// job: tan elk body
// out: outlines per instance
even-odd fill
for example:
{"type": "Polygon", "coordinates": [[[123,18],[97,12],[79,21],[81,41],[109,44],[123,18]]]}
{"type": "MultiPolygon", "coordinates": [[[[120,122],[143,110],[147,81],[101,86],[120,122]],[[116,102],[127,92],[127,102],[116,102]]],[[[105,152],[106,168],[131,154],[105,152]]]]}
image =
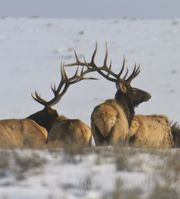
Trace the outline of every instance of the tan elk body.
{"type": "Polygon", "coordinates": [[[129,130],[129,124],[126,115],[121,107],[116,100],[112,99],[113,100],[107,100],[103,103],[97,106],[93,111],[91,117],[91,126],[94,137],[96,144],[96,145],[107,144],[119,144],[120,141],[127,141],[129,136],[128,134],[129,130]]]}
{"type": "Polygon", "coordinates": [[[78,119],[69,119],[63,116],[59,116],[54,124],[50,130],[48,140],[49,146],[56,145],[64,148],[65,147],[71,146],[72,147],[76,146],[79,147],[87,146],[91,146],[92,134],[90,127],[80,120],[78,119]]]}
{"type": "Polygon", "coordinates": [[[0,120],[0,147],[3,148],[40,148],[44,146],[47,140],[47,136],[48,136],[47,130],[32,120],[28,119],[10,119],[6,120],[0,120]]]}
{"type": "Polygon", "coordinates": [[[174,147],[173,136],[172,138],[171,129],[171,125],[168,119],[165,115],[135,115],[132,121],[130,129],[130,143],[137,147],[156,148],[167,148],[174,147]]]}

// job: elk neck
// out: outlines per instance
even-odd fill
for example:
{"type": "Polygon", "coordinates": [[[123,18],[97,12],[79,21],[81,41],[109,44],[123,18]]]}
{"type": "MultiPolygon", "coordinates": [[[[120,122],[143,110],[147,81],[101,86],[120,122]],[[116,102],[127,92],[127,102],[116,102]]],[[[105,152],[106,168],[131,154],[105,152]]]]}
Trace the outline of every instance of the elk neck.
{"type": "Polygon", "coordinates": [[[28,118],[33,120],[37,123],[45,128],[46,128],[47,132],[48,130],[48,133],[54,123],[58,117],[58,115],[57,111],[52,108],[49,106],[47,107],[46,107],[42,110],[35,113],[27,117],[28,118]]]}
{"type": "Polygon", "coordinates": [[[136,107],[134,106],[132,101],[128,96],[124,94],[119,90],[118,90],[115,95],[115,100],[116,98],[117,102],[121,107],[124,111],[125,114],[128,121],[129,126],[130,126],[133,118],[135,114],[134,108],[136,107]]]}

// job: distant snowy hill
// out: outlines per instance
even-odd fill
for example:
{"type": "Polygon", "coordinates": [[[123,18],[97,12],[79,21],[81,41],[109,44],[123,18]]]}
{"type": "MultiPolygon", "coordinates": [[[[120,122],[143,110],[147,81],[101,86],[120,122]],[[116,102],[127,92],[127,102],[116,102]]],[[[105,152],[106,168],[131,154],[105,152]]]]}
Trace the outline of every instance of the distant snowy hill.
{"type": "MultiPolygon", "coordinates": [[[[50,87],[51,82],[58,84],[60,77],[60,65],[61,61],[68,63],[74,61],[73,49],[76,49],[80,56],[84,56],[89,60],[95,47],[96,40],[98,45],[97,63],[101,64],[103,60],[105,49],[105,41],[107,41],[109,50],[109,60],[112,59],[113,67],[117,71],[121,66],[124,55],[126,59],[128,67],[132,70],[135,62],[141,65],[141,73],[133,82],[136,87],[141,88],[150,92],[153,98],[150,101],[139,106],[136,110],[137,113],[149,114],[153,113],[160,114],[166,114],[173,121],[180,121],[180,109],[179,105],[180,93],[180,60],[179,56],[180,48],[180,20],[130,20],[126,19],[104,20],[82,20],[30,18],[0,18],[0,76],[1,82],[0,86],[1,94],[1,107],[0,118],[22,118],[43,108],[31,98],[31,92],[36,89],[46,99],[52,98],[52,93],[50,87]]],[[[115,91],[115,85],[98,76],[99,81],[84,81],[70,87],[60,103],[55,106],[59,113],[67,116],[71,118],[79,118],[90,124],[90,116],[93,109],[97,104],[108,98],[113,98],[115,91]]]]}

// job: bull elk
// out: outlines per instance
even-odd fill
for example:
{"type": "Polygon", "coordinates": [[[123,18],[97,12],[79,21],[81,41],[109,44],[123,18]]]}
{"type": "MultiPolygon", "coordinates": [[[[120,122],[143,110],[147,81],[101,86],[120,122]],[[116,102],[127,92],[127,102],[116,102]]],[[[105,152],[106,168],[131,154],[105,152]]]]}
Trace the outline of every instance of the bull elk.
{"type": "Polygon", "coordinates": [[[61,79],[57,89],[55,85],[50,87],[54,95],[54,97],[48,101],[47,101],[40,96],[37,92],[36,90],[34,94],[32,94],[32,98],[37,102],[44,106],[44,109],[33,114],[28,117],[28,118],[33,120],[45,128],[48,132],[48,144],[52,146],[54,144],[53,143],[59,146],[64,146],[69,144],[73,145],[86,146],[90,145],[91,141],[92,135],[91,129],[84,123],[81,120],[77,119],[70,119],[66,118],[63,116],[59,116],[56,110],[53,109],[52,106],[58,103],[64,95],[68,89],[70,85],[74,84],[82,80],[89,79],[95,79],[96,78],[88,77],[84,77],[84,75],[91,71],[86,67],[83,67],[81,71],[79,73],[79,68],[78,68],[73,76],[69,77],[68,76],[65,70],[64,65],[61,65],[61,79]]]}
{"type": "Polygon", "coordinates": [[[127,142],[129,138],[129,130],[133,118],[135,113],[134,109],[141,103],[149,100],[151,96],[147,92],[131,86],[131,81],[136,77],[137,77],[140,72],[140,66],[134,66],[132,73],[128,76],[129,70],[128,72],[128,68],[123,76],[125,65],[125,58],[120,71],[116,73],[112,71],[112,64],[107,64],[108,55],[107,44],[106,47],[106,51],[104,61],[102,66],[97,66],[95,62],[95,58],[97,50],[97,43],[96,47],[91,58],[91,62],[86,62],[86,60],[82,61],[79,59],[76,52],[75,53],[76,62],[64,66],[86,66],[93,71],[97,72],[106,79],[116,84],[117,91],[115,95],[114,99],[109,99],[95,107],[92,113],[91,118],[91,123],[92,131],[95,141],[96,145],[111,144],[118,144],[122,142],[127,142]]]}

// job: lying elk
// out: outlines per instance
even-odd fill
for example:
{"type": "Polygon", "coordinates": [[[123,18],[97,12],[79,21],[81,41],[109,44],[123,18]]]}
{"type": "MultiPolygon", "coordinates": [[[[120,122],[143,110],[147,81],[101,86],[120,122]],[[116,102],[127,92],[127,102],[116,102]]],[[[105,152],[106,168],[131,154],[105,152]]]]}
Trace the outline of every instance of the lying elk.
{"type": "Polygon", "coordinates": [[[48,141],[49,145],[53,145],[54,144],[59,146],[63,146],[69,144],[73,145],[85,146],[90,145],[91,141],[92,135],[91,129],[84,123],[81,120],[77,119],[69,119],[63,116],[59,116],[56,110],[53,109],[52,106],[58,103],[64,95],[69,87],[71,85],[85,79],[96,79],[94,78],[89,77],[84,77],[84,75],[88,73],[90,69],[85,70],[83,67],[79,75],[79,69],[77,69],[75,73],[72,77],[68,77],[66,71],[65,73],[64,65],[62,65],[61,68],[61,80],[57,88],[55,87],[57,86],[51,87],[54,96],[51,100],[47,101],[42,98],[36,91],[32,95],[33,99],[39,103],[44,106],[44,109],[33,114],[28,117],[28,118],[33,120],[45,128],[48,132],[48,141]]]}
{"type": "Polygon", "coordinates": [[[130,129],[131,138],[130,139],[130,143],[136,146],[146,147],[157,148],[165,148],[176,147],[180,147],[180,127],[177,122],[173,123],[169,121],[168,117],[164,115],[135,115],[132,122],[130,129]]]}
{"type": "Polygon", "coordinates": [[[106,52],[104,60],[104,64],[101,66],[97,66],[95,62],[95,58],[97,50],[97,43],[93,54],[90,62],[89,63],[85,61],[80,61],[75,51],[76,62],[65,66],[86,66],[93,71],[96,71],[106,79],[116,84],[117,91],[114,99],[110,99],[95,107],[92,113],[91,118],[91,124],[92,130],[96,145],[111,144],[117,144],[128,141],[129,137],[129,129],[133,118],[135,113],[134,109],[141,103],[149,100],[151,96],[146,92],[137,88],[133,88],[131,85],[131,81],[136,77],[137,77],[140,72],[140,67],[135,65],[132,73],[128,77],[128,68],[123,77],[121,77],[124,71],[125,65],[125,58],[122,65],[122,66],[118,74],[112,71],[111,62],[109,67],[107,63],[108,54],[107,45],[106,48],[106,52]]]}
{"type": "Polygon", "coordinates": [[[33,120],[27,119],[8,119],[6,120],[0,120],[0,148],[25,148],[23,147],[30,148],[44,147],[48,135],[46,129],[39,125],[35,122],[33,120]]]}
{"type": "Polygon", "coordinates": [[[167,148],[174,147],[174,143],[172,135],[172,131],[173,129],[174,133],[176,128],[176,133],[178,128],[175,125],[172,127],[168,119],[165,115],[135,115],[132,121],[130,129],[130,136],[129,143],[133,145],[138,147],[155,148],[167,148]]]}

